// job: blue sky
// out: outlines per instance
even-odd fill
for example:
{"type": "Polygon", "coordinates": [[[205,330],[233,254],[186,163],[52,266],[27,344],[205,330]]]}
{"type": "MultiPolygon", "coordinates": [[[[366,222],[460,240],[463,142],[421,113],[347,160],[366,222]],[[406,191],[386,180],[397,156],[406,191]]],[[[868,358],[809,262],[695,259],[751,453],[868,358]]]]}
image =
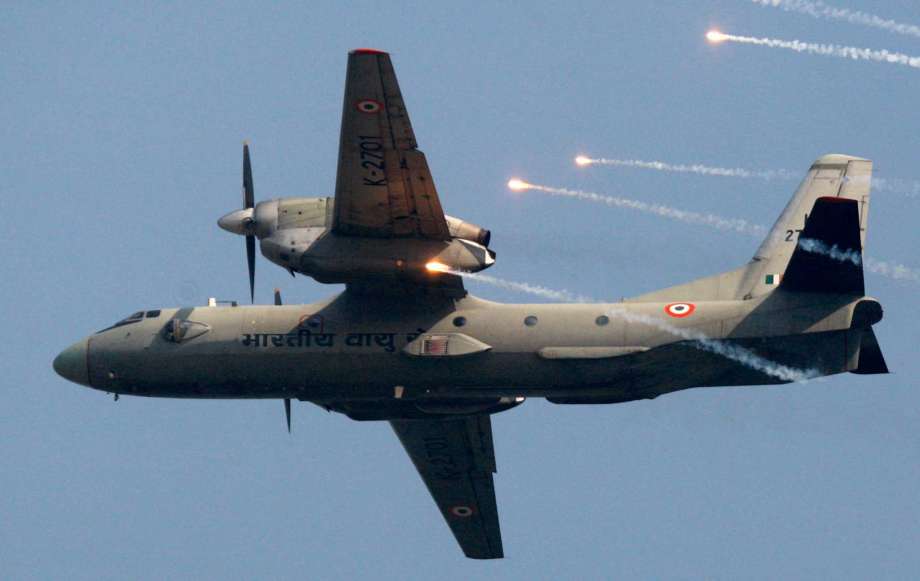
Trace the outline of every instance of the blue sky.
{"type": "MultiPolygon", "coordinates": [[[[359,424],[306,404],[295,405],[293,436],[285,432],[281,402],[111,398],[54,376],[50,360],[67,344],[139,308],[203,303],[210,296],[243,299],[248,294],[243,241],[216,228],[217,217],[239,206],[241,142],[251,139],[257,199],[294,195],[332,195],[346,52],[363,45],[390,50],[412,118],[447,212],[491,228],[499,262],[489,274],[611,300],[732,268],[748,260],[759,242],[754,238],[572,200],[508,193],[504,185],[511,176],[771,224],[791,195],[796,182],[728,179],[611,168],[574,168],[575,153],[805,172],[813,159],[829,151],[871,157],[880,177],[918,179],[917,137],[920,72],[913,69],[737,45],[708,46],[702,36],[712,25],[739,35],[796,38],[920,54],[919,39],[727,0],[704,2],[462,3],[119,4],[23,3],[5,7],[0,27],[0,105],[4,266],[2,363],[7,378],[0,394],[0,575],[6,578],[470,578],[910,578],[918,571],[920,453],[916,301],[920,285],[869,274],[867,289],[885,305],[886,318],[876,329],[893,375],[883,377],[838,376],[802,385],[697,390],[616,406],[566,407],[535,400],[493,419],[498,467],[496,484],[507,559],[497,563],[465,560],[386,423],[359,424]]],[[[867,253],[920,269],[919,198],[888,192],[873,195],[867,253]]],[[[279,285],[287,302],[310,302],[338,291],[258,261],[256,296],[266,303],[279,285]]],[[[920,23],[916,2],[850,2],[847,6],[909,23],[920,23]]],[[[494,300],[526,302],[534,299],[470,282],[473,293],[494,300]]]]}

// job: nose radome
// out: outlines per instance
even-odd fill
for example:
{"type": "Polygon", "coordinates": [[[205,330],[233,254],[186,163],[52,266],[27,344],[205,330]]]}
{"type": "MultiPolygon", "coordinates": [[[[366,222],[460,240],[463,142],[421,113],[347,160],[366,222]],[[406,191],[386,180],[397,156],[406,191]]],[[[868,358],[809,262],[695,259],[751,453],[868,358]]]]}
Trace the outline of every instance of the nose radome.
{"type": "Polygon", "coordinates": [[[87,355],[87,349],[88,339],[82,339],[61,352],[53,361],[53,367],[56,373],[68,380],[82,385],[89,386],[87,355]]]}

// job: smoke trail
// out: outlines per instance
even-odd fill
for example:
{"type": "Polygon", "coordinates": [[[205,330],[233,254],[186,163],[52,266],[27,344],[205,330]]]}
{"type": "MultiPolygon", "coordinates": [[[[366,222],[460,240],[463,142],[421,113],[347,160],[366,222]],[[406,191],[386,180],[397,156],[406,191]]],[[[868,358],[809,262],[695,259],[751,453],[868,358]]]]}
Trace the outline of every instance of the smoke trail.
{"type": "Polygon", "coordinates": [[[905,280],[920,283],[920,272],[916,269],[912,269],[902,264],[883,261],[868,257],[864,257],[864,267],[871,272],[896,280],[905,280]]]}
{"type": "Polygon", "coordinates": [[[764,358],[745,348],[720,340],[713,339],[697,330],[677,327],[659,319],[626,310],[620,307],[614,307],[607,312],[612,316],[618,317],[630,322],[644,324],[692,342],[691,345],[698,349],[716,354],[732,360],[750,368],[764,373],[784,381],[790,381],[803,382],[819,376],[819,372],[814,369],[803,370],[780,364],[764,358]]]}
{"type": "Polygon", "coordinates": [[[751,0],[756,4],[777,8],[790,12],[796,12],[809,15],[815,18],[821,18],[841,20],[853,23],[877,28],[891,32],[920,38],[920,26],[902,23],[889,19],[884,19],[876,15],[844,8],[831,7],[822,1],[796,0],[751,0]]]}
{"type": "Polygon", "coordinates": [[[912,197],[916,197],[920,196],[920,181],[912,180],[907,180],[895,178],[887,178],[871,177],[871,188],[877,192],[889,192],[900,193],[912,197]]]}
{"type": "Polygon", "coordinates": [[[835,245],[829,247],[824,243],[818,240],[805,238],[800,238],[798,244],[804,251],[820,254],[841,262],[850,262],[857,266],[861,264],[869,271],[895,280],[904,280],[916,282],[920,282],[920,271],[913,269],[902,264],[882,261],[868,257],[864,257],[857,251],[850,249],[843,251],[835,245]]]}
{"type": "Polygon", "coordinates": [[[861,264],[869,271],[895,280],[904,280],[916,282],[920,282],[920,271],[913,269],[902,264],[883,261],[868,257],[864,257],[858,252],[851,249],[841,250],[835,245],[829,247],[821,241],[807,238],[800,238],[797,245],[805,251],[820,254],[841,262],[850,262],[857,266],[861,264]]]}
{"type": "Polygon", "coordinates": [[[830,44],[809,43],[796,40],[790,41],[779,39],[750,37],[727,34],[715,30],[707,32],[707,38],[714,43],[726,41],[791,50],[801,53],[807,53],[849,59],[888,63],[912,67],[920,69],[920,57],[916,57],[886,50],[879,50],[830,44]]]}
{"type": "Polygon", "coordinates": [[[446,272],[491,285],[508,290],[521,292],[562,302],[590,303],[595,301],[589,297],[570,292],[564,289],[558,290],[522,282],[512,281],[507,280],[481,273],[471,273],[453,270],[444,270],[446,272]]]}
{"type": "Polygon", "coordinates": [[[906,280],[920,283],[920,271],[913,269],[902,264],[882,261],[868,257],[863,257],[860,252],[851,249],[841,250],[835,245],[829,247],[821,241],[807,238],[800,238],[797,243],[804,251],[820,254],[841,262],[850,262],[858,266],[862,264],[868,271],[896,280],[906,280]]]}
{"type": "Polygon", "coordinates": [[[858,267],[862,262],[862,257],[860,252],[851,249],[845,250],[840,250],[836,244],[829,247],[823,242],[817,239],[805,238],[798,238],[798,246],[808,252],[823,255],[840,262],[851,262],[858,267]]]}
{"type": "Polygon", "coordinates": [[[519,191],[529,189],[555,195],[575,198],[616,207],[627,208],[666,217],[690,224],[696,224],[708,226],[716,229],[732,231],[758,236],[764,236],[767,231],[763,226],[752,224],[744,219],[728,218],[712,214],[706,214],[678,209],[673,207],[615,196],[604,195],[592,192],[545,186],[512,180],[509,184],[510,189],[519,191]]]}
{"type": "MultiPolygon", "coordinates": [[[[593,158],[580,155],[574,159],[577,165],[583,167],[591,165],[596,165],[646,169],[665,172],[688,173],[707,176],[730,177],[749,179],[761,179],[766,181],[799,179],[802,174],[785,169],[767,170],[758,170],[746,168],[730,168],[697,164],[675,164],[656,160],[652,161],[633,159],[603,158],[593,158]]],[[[870,178],[873,191],[898,193],[913,197],[920,197],[920,181],[895,178],[885,178],[874,176],[870,178]]]]}
{"type": "MultiPolygon", "coordinates": [[[[734,231],[754,236],[764,236],[767,232],[766,227],[738,218],[731,218],[682,210],[668,206],[647,203],[641,201],[589,192],[539,185],[512,178],[508,183],[509,188],[515,191],[534,190],[555,195],[575,198],[616,207],[624,207],[678,220],[686,223],[705,225],[724,231],[734,231]]],[[[920,271],[901,264],[883,261],[867,257],[862,257],[862,263],[867,270],[894,280],[904,280],[920,283],[920,271]]],[[[819,240],[803,239],[805,243],[803,247],[806,251],[823,253],[837,260],[852,261],[859,260],[859,255],[850,250],[842,251],[837,247],[828,248],[819,240]],[[854,257],[846,253],[853,253],[854,257]]]]}
{"type": "Polygon", "coordinates": [[[710,166],[699,164],[675,164],[659,161],[651,161],[631,159],[601,158],[591,158],[580,156],[575,159],[578,166],[599,165],[646,169],[668,172],[691,173],[708,176],[748,178],[757,178],[766,180],[783,179],[791,179],[795,176],[786,170],[753,170],[742,168],[730,168],[710,166]]]}

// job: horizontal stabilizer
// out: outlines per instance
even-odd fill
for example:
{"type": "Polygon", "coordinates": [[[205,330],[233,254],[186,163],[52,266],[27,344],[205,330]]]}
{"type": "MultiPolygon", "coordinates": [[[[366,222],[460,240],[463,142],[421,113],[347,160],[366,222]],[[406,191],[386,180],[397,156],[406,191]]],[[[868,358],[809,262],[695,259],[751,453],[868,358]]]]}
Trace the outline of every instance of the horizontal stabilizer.
{"type": "Polygon", "coordinates": [[[869,328],[864,331],[861,342],[857,368],[850,372],[857,374],[885,374],[889,373],[888,368],[875,335],[873,329],[869,328]]]}
{"type": "Polygon", "coordinates": [[[862,251],[858,201],[840,197],[821,197],[816,200],[801,232],[795,249],[780,283],[782,289],[797,292],[816,292],[865,295],[862,261],[862,251]]]}

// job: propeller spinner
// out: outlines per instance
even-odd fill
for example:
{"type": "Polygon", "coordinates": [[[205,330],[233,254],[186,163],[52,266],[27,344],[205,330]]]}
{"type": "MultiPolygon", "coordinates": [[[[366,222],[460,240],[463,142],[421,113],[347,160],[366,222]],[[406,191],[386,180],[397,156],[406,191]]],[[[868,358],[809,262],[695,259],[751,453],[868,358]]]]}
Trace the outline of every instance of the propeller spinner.
{"type": "Polygon", "coordinates": [[[251,302],[254,302],[255,266],[255,250],[256,239],[255,235],[254,192],[252,173],[248,142],[244,142],[243,151],[243,194],[244,208],[229,213],[219,219],[218,224],[221,228],[232,233],[245,236],[246,252],[251,295],[251,302]]]}

